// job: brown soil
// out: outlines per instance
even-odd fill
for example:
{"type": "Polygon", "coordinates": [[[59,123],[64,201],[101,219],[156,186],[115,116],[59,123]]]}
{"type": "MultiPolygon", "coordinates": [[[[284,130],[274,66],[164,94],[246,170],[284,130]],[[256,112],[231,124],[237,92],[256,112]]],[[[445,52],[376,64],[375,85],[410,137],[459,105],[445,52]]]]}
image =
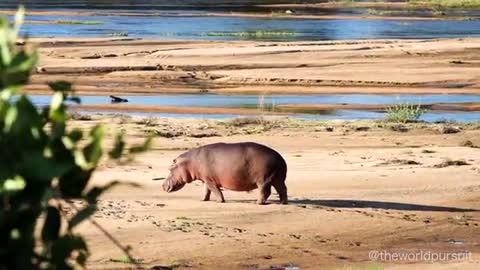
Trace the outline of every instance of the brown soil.
{"type": "MultiPolygon", "coordinates": [[[[117,188],[102,197],[99,203],[99,211],[93,218],[114,235],[122,244],[131,246],[135,258],[139,259],[142,267],[161,266],[177,266],[181,269],[267,269],[274,266],[299,266],[303,269],[360,269],[369,265],[384,266],[390,269],[477,269],[480,262],[480,213],[471,209],[480,209],[479,191],[480,161],[479,148],[459,146],[468,139],[472,145],[480,145],[480,130],[478,125],[466,125],[455,127],[461,131],[454,134],[442,134],[445,125],[421,124],[403,125],[407,132],[395,132],[396,124],[366,121],[347,122],[337,121],[303,121],[281,118],[229,122],[186,119],[150,118],[144,119],[121,116],[93,116],[93,120],[74,122],[75,127],[86,127],[105,122],[111,132],[126,130],[129,143],[139,143],[146,134],[156,134],[152,150],[138,157],[135,163],[119,166],[105,162],[94,176],[94,183],[101,184],[113,179],[138,183],[144,187],[137,189],[125,186],[117,188]],[[285,157],[289,169],[287,181],[291,203],[285,206],[277,204],[278,197],[272,195],[270,205],[262,206],[254,204],[256,193],[225,192],[226,203],[200,202],[202,187],[192,183],[176,193],[167,194],[161,190],[161,182],[150,180],[159,177],[167,177],[170,161],[184,151],[198,145],[216,142],[252,141],[266,144],[276,149],[285,157]],[[441,252],[472,251],[471,261],[452,261],[431,263],[424,261],[396,262],[371,262],[367,256],[371,250],[441,252]],[[449,160],[462,160],[470,165],[439,167],[449,160]]],[[[86,223],[78,229],[88,237],[92,254],[88,264],[90,269],[131,269],[134,265],[110,261],[123,257],[122,253],[94,227],[86,223]]]]}

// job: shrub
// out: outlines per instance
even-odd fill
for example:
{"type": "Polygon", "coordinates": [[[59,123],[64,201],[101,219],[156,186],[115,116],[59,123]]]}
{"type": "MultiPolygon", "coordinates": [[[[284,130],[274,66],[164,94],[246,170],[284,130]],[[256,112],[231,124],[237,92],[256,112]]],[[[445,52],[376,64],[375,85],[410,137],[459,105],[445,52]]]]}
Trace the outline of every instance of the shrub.
{"type": "MultiPolygon", "coordinates": [[[[30,73],[34,68],[38,58],[35,50],[15,45],[19,28],[23,20],[23,9],[15,17],[15,22],[12,26],[5,18],[0,18],[0,248],[0,269],[72,269],[79,266],[84,266],[88,255],[88,245],[81,235],[74,233],[73,229],[80,223],[88,218],[95,212],[97,198],[104,192],[118,183],[114,182],[101,187],[92,187],[88,185],[92,174],[96,169],[104,151],[102,147],[104,132],[103,126],[96,126],[86,133],[82,130],[69,127],[69,117],[66,111],[65,100],[80,102],[77,97],[72,96],[71,85],[67,82],[55,82],[49,84],[53,91],[52,101],[49,107],[41,109],[36,108],[28,96],[19,94],[19,89],[28,82],[30,73]],[[62,211],[62,206],[66,204],[77,210],[73,217],[67,219],[62,211]],[[86,208],[78,209],[65,198],[87,201],[86,208]]],[[[150,142],[148,139],[143,145],[132,147],[127,151],[121,134],[117,134],[113,149],[108,154],[110,158],[122,162],[129,160],[132,154],[145,150],[150,142]]],[[[99,225],[92,220],[93,225],[99,225]]],[[[129,257],[128,250],[124,249],[129,257]]]]}
{"type": "Polygon", "coordinates": [[[390,106],[386,108],[387,115],[386,116],[387,121],[394,122],[398,122],[405,123],[411,121],[415,121],[419,119],[421,115],[423,115],[427,110],[422,108],[421,105],[416,105],[405,103],[401,104],[398,104],[390,106]]]}

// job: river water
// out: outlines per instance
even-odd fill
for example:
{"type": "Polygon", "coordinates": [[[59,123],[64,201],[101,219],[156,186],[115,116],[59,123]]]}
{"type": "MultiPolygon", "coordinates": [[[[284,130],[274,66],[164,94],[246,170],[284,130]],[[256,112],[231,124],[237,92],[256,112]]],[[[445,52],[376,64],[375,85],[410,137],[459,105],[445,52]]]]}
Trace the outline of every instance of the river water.
{"type": "Polygon", "coordinates": [[[27,24],[22,30],[23,34],[36,37],[106,37],[116,33],[124,33],[131,37],[170,39],[197,39],[220,40],[243,40],[247,39],[292,41],[297,40],[333,40],[358,39],[409,38],[428,38],[475,37],[480,36],[480,20],[431,21],[381,20],[321,20],[299,19],[262,18],[186,16],[163,16],[68,16],[27,16],[27,20],[34,21],[53,21],[60,20],[83,21],[93,21],[101,23],[96,25],[68,24],[27,24]],[[268,33],[256,35],[241,35],[240,32],[266,32],[268,33]]]}
{"type": "MultiPolygon", "coordinates": [[[[351,104],[397,104],[401,103],[418,104],[447,103],[480,102],[480,95],[315,95],[311,96],[297,95],[273,95],[269,96],[265,96],[263,102],[267,107],[272,106],[286,104],[342,104],[346,103],[351,104]]],[[[202,94],[200,95],[171,95],[149,96],[121,96],[129,100],[128,105],[168,106],[187,107],[231,107],[236,108],[249,107],[249,108],[257,106],[259,102],[259,97],[255,95],[224,95],[202,94]]],[[[385,114],[381,112],[354,110],[335,110],[333,111],[326,111],[321,114],[309,114],[291,116],[294,117],[308,119],[343,119],[347,120],[356,119],[380,119],[385,117],[385,114]]],[[[430,121],[452,120],[462,122],[480,121],[480,112],[428,112],[421,117],[421,120],[430,121]]],[[[131,115],[152,116],[187,117],[210,118],[227,118],[232,117],[235,115],[223,114],[194,114],[142,113],[127,113],[131,115]]],[[[110,103],[110,98],[102,96],[81,96],[82,104],[106,104],[110,103]]],[[[44,106],[50,103],[50,96],[34,95],[32,98],[34,103],[39,106],[44,106]]]]}
{"type": "MultiPolygon", "coordinates": [[[[235,11],[266,12],[260,8],[251,9],[249,0],[227,1],[192,0],[184,1],[142,0],[138,1],[122,0],[64,0],[42,1],[28,0],[24,1],[4,0],[0,2],[0,9],[16,7],[20,1],[25,4],[29,10],[78,11],[96,12],[96,16],[26,16],[27,23],[22,29],[22,34],[32,37],[107,37],[119,32],[134,38],[179,39],[237,40],[270,40],[281,41],[314,40],[374,39],[397,38],[407,39],[422,38],[459,38],[480,36],[480,20],[476,20],[480,14],[480,10],[454,10],[449,13],[458,16],[474,16],[472,20],[445,20],[433,21],[395,20],[351,20],[335,19],[323,20],[280,18],[273,16],[268,18],[220,17],[204,16],[209,12],[226,12],[235,11]],[[58,20],[65,20],[85,22],[96,22],[99,24],[43,24],[38,22],[53,22],[58,20]],[[259,32],[259,35],[239,34],[243,32],[259,32]],[[106,12],[114,14],[106,16],[106,12]]],[[[480,102],[480,95],[331,95],[303,96],[290,95],[280,96],[265,97],[266,104],[360,103],[365,104],[419,103],[464,102],[480,102]]],[[[258,96],[206,95],[164,95],[160,96],[128,96],[129,104],[169,106],[201,106],[235,107],[254,106],[258,101],[258,96]]],[[[303,118],[352,119],[379,118],[384,117],[383,113],[362,111],[335,111],[320,115],[308,115],[298,116],[303,118]]],[[[422,120],[434,121],[445,119],[461,121],[480,121],[480,113],[434,113],[423,114],[422,120]]],[[[295,10],[299,13],[322,15],[365,15],[365,9],[335,9],[295,10]]],[[[110,102],[107,97],[82,96],[84,104],[100,104],[110,102]]],[[[34,96],[35,104],[46,105],[50,98],[46,96],[34,96]]],[[[224,118],[232,115],[195,115],[195,117],[224,118]]],[[[416,16],[428,16],[428,10],[411,13],[416,16]]],[[[160,114],[149,115],[167,115],[177,117],[191,117],[191,115],[160,114]]]]}

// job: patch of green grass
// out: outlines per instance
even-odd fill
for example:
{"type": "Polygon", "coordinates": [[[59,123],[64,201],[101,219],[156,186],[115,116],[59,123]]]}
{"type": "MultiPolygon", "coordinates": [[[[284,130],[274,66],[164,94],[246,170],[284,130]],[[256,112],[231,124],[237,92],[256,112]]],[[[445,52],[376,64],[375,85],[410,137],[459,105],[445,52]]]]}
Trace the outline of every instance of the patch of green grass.
{"type": "Polygon", "coordinates": [[[427,110],[423,108],[419,103],[419,105],[415,105],[407,103],[399,104],[390,106],[386,108],[387,115],[386,116],[386,120],[390,122],[396,122],[405,123],[410,121],[414,121],[418,120],[420,116],[427,112],[427,110]]]}
{"type": "Polygon", "coordinates": [[[409,0],[408,2],[413,5],[418,5],[431,7],[452,8],[476,8],[480,7],[480,0],[409,0]]]}
{"type": "Polygon", "coordinates": [[[228,32],[209,32],[203,33],[203,35],[208,36],[229,36],[234,37],[255,38],[262,38],[283,37],[290,37],[295,36],[298,34],[296,32],[287,30],[254,30],[250,31],[228,32]]]}
{"type": "Polygon", "coordinates": [[[167,266],[173,269],[183,267],[191,267],[191,264],[186,260],[175,260],[173,261],[167,266]]]}
{"type": "Polygon", "coordinates": [[[56,24],[60,24],[77,25],[100,25],[104,23],[105,22],[99,21],[86,21],[68,20],[57,20],[53,22],[56,24]]]}
{"type": "Polygon", "coordinates": [[[110,261],[113,262],[128,264],[137,264],[142,262],[143,261],[142,259],[138,259],[130,258],[126,256],[124,256],[122,257],[114,258],[110,258],[110,261]]]}

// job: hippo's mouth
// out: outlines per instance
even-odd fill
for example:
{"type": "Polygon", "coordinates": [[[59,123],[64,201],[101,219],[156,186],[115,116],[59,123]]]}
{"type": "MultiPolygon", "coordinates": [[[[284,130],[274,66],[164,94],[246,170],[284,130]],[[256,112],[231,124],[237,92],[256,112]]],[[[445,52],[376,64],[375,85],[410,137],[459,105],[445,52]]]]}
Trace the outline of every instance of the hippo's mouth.
{"type": "Polygon", "coordinates": [[[168,193],[174,192],[179,190],[186,185],[184,184],[186,183],[179,182],[175,182],[166,180],[163,184],[163,189],[168,193]]]}
{"type": "Polygon", "coordinates": [[[166,191],[168,193],[172,192],[173,187],[172,186],[171,182],[172,181],[166,180],[163,184],[162,186],[164,191],[166,191]]]}

